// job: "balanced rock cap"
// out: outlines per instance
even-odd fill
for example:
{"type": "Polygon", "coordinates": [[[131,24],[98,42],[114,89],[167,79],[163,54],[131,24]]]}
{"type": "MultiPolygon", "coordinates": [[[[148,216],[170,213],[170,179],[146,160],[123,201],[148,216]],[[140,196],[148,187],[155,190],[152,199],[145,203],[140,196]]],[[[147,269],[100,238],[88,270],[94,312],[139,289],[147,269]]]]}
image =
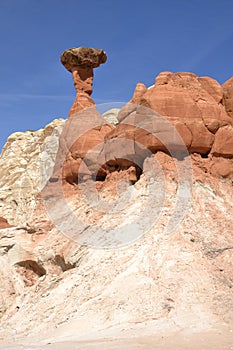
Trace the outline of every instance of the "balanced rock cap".
{"type": "Polygon", "coordinates": [[[71,48],[64,51],[61,56],[61,63],[65,66],[68,71],[72,72],[72,71],[75,67],[88,68],[95,68],[99,66],[101,64],[105,63],[107,59],[107,56],[105,52],[101,49],[100,49],[80,47],[78,48],[71,48]]]}

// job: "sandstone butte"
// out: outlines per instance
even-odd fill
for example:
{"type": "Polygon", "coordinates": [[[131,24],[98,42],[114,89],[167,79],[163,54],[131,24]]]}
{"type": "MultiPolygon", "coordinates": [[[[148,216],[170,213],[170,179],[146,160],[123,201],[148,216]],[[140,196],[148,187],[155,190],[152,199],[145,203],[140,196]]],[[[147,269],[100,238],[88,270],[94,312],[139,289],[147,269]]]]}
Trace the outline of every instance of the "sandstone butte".
{"type": "Polygon", "coordinates": [[[88,48],[75,48],[64,51],[60,61],[72,75],[76,92],[76,97],[67,120],[55,120],[43,129],[12,134],[3,149],[0,159],[0,317],[0,349],[27,350],[32,348],[49,349],[136,349],[139,345],[141,349],[229,350],[233,343],[233,234],[232,182],[233,178],[233,77],[222,85],[211,77],[199,77],[192,73],[161,72],[156,78],[153,86],[148,87],[138,82],[131,100],[120,110],[112,109],[101,116],[91,98],[94,68],[106,62],[107,56],[103,50],[88,48]],[[124,243],[119,249],[113,238],[124,243]],[[119,237],[108,235],[112,232],[120,232],[119,237]]]}

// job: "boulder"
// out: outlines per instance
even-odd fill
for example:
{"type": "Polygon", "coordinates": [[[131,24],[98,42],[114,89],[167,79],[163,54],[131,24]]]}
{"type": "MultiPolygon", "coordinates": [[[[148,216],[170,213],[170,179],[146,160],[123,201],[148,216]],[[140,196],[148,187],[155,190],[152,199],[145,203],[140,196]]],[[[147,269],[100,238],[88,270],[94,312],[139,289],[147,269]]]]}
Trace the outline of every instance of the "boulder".
{"type": "Polygon", "coordinates": [[[61,56],[61,62],[65,67],[68,71],[72,72],[74,68],[74,67],[91,68],[95,68],[99,66],[101,64],[105,63],[107,59],[107,56],[105,52],[101,49],[89,48],[83,47],[79,47],[77,48],[71,48],[64,51],[61,56]]]}
{"type": "Polygon", "coordinates": [[[181,73],[161,72],[155,81],[155,85],[148,89],[141,99],[140,104],[153,110],[166,117],[168,121],[174,125],[191,153],[196,152],[203,154],[210,152],[212,146],[214,141],[214,135],[219,128],[232,123],[232,120],[226,112],[223,105],[221,104],[223,96],[223,89],[214,79],[206,77],[199,77],[192,73],[181,73]],[[187,127],[192,137],[191,144],[189,136],[187,140],[187,127]],[[183,127],[180,126],[183,123],[183,127]],[[179,129],[177,127],[179,124],[179,129]]]}
{"type": "Polygon", "coordinates": [[[210,171],[211,175],[217,176],[218,177],[220,176],[224,178],[228,178],[233,179],[233,158],[229,159],[230,158],[217,157],[213,157],[211,163],[210,171]]]}
{"type": "Polygon", "coordinates": [[[231,158],[233,158],[233,126],[229,125],[226,126],[219,129],[215,136],[214,143],[212,148],[211,153],[216,156],[221,156],[231,158]]]}

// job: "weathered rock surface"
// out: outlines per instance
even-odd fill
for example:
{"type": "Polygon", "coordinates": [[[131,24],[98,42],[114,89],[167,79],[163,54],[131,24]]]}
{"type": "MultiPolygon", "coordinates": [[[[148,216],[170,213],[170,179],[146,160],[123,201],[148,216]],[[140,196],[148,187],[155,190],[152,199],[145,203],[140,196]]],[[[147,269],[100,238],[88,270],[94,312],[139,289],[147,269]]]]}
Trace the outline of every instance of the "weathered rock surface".
{"type": "Polygon", "coordinates": [[[233,158],[233,129],[232,125],[228,125],[223,127],[218,130],[215,136],[214,143],[211,152],[213,154],[216,156],[221,156],[231,158],[233,158]]]}
{"type": "MultiPolygon", "coordinates": [[[[231,97],[233,93],[231,90],[232,84],[231,79],[222,86],[214,79],[207,77],[199,77],[192,73],[179,73],[163,72],[156,78],[155,85],[148,89],[141,83],[137,85],[132,100],[119,112],[118,117],[119,123],[116,127],[105,139],[111,140],[112,150],[114,153],[114,146],[119,138],[129,139],[133,142],[138,143],[153,152],[160,151],[170,152],[178,150],[186,147],[189,153],[198,153],[204,156],[213,155],[218,158],[220,163],[216,168],[216,157],[213,162],[211,156],[209,161],[215,164],[212,168],[212,175],[216,171],[215,175],[224,174],[232,178],[232,159],[233,147],[232,143],[233,137],[233,121],[229,114],[231,97]],[[174,129],[170,126],[173,126],[180,136],[181,140],[174,136],[174,129]],[[226,104],[225,100],[228,100],[227,111],[225,108],[226,104]],[[224,162],[223,171],[219,170],[224,162]],[[229,159],[222,162],[222,158],[229,158],[229,159]]],[[[125,150],[126,156],[132,153],[132,150],[125,150]]]]}
{"type": "Polygon", "coordinates": [[[88,48],[84,47],[81,47],[77,48],[73,48],[65,50],[61,56],[61,60],[62,64],[66,67],[66,69],[72,72],[74,68],[78,67],[87,68],[95,68],[99,66],[101,64],[105,63],[107,59],[107,56],[105,52],[101,49],[88,48]]]}
{"type": "Polygon", "coordinates": [[[223,102],[227,113],[232,117],[233,117],[233,77],[232,77],[224,83],[222,87],[223,87],[223,102]]]}
{"type": "Polygon", "coordinates": [[[78,113],[84,109],[89,108],[91,108],[95,106],[95,103],[93,99],[85,92],[79,92],[76,96],[75,100],[70,110],[69,114],[69,118],[70,118],[78,113]]]}
{"type": "Polygon", "coordinates": [[[25,224],[32,216],[36,203],[36,197],[52,174],[56,153],[58,148],[59,138],[64,122],[62,119],[57,119],[44,128],[37,131],[18,132],[11,135],[8,139],[3,149],[0,159],[0,215],[8,220],[10,224],[25,224]]]}
{"type": "Polygon", "coordinates": [[[136,111],[137,106],[140,102],[142,97],[147,90],[146,86],[142,83],[138,83],[135,88],[135,90],[132,99],[120,110],[118,114],[118,118],[119,122],[120,122],[130,115],[132,113],[136,111]]]}
{"type": "Polygon", "coordinates": [[[186,145],[191,153],[195,152],[204,154],[209,153],[214,141],[214,135],[221,126],[232,125],[232,120],[226,112],[224,106],[220,103],[223,98],[223,94],[222,87],[213,79],[205,77],[199,78],[194,73],[178,73],[174,74],[170,72],[162,72],[156,79],[155,85],[149,89],[142,95],[137,104],[147,107],[153,110],[163,116],[177,128],[186,145]],[[186,136],[191,133],[191,144],[189,137],[186,136]]]}

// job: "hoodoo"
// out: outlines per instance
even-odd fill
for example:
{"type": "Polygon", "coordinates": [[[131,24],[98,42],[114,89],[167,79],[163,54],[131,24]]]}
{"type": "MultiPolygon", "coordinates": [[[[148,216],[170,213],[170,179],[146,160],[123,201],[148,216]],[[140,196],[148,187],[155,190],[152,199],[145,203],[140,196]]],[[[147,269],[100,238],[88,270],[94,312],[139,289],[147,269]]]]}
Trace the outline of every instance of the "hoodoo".
{"type": "Polygon", "coordinates": [[[80,47],[78,48],[72,48],[65,50],[61,56],[61,62],[70,73],[71,71],[73,79],[75,88],[77,93],[75,101],[69,113],[69,117],[83,109],[94,105],[94,101],[89,97],[92,93],[92,89],[93,81],[94,74],[93,69],[106,62],[107,58],[106,54],[103,50],[91,48],[80,47]]]}

